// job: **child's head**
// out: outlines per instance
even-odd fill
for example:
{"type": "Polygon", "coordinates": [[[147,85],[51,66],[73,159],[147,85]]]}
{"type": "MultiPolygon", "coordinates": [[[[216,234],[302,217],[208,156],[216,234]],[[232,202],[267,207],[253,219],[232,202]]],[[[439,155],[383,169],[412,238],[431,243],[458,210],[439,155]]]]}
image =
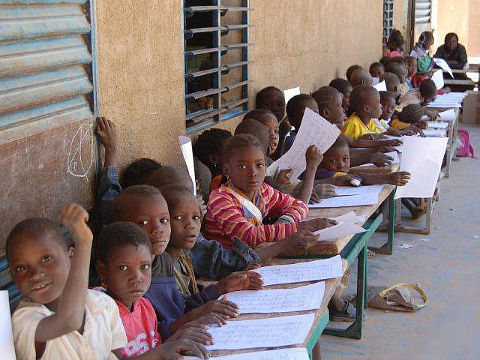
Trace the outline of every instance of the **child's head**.
{"type": "Polygon", "coordinates": [[[333,80],[332,80],[329,85],[330,86],[335,88],[343,94],[342,105],[346,114],[347,110],[348,111],[350,95],[353,88],[352,84],[347,80],[338,78],[333,80]]]}
{"type": "Polygon", "coordinates": [[[265,154],[262,145],[257,138],[251,135],[237,135],[225,141],[224,148],[224,174],[230,182],[247,196],[252,196],[259,189],[263,182],[265,177],[265,154]]]}
{"type": "Polygon", "coordinates": [[[21,222],[14,227],[8,236],[5,250],[12,278],[23,296],[34,302],[54,307],[58,299],[62,295],[67,279],[70,268],[70,260],[73,253],[71,246],[67,242],[59,226],[46,218],[30,218],[21,222]]]}
{"type": "Polygon", "coordinates": [[[121,185],[123,189],[133,185],[143,185],[148,183],[148,179],[155,170],[161,167],[161,164],[151,159],[145,158],[141,158],[134,161],[127,166],[124,171],[122,178],[121,185]]]}
{"type": "Polygon", "coordinates": [[[254,119],[245,119],[240,122],[237,126],[235,130],[234,135],[247,134],[253,135],[260,141],[264,148],[265,154],[270,154],[270,133],[268,128],[264,125],[258,121],[254,119]]]}
{"type": "Polygon", "coordinates": [[[408,71],[405,65],[404,65],[400,63],[391,61],[385,68],[386,72],[389,72],[394,74],[398,77],[401,84],[405,83],[408,75],[408,71]]]}
{"type": "Polygon", "coordinates": [[[114,221],[130,222],[138,225],[147,235],[154,255],[159,255],[163,253],[167,247],[170,236],[170,217],[167,204],[161,193],[157,188],[146,185],[135,185],[124,190],[117,196],[112,205],[112,215],[114,221]]]}
{"type": "Polygon", "coordinates": [[[411,77],[417,73],[417,59],[411,56],[406,56],[405,59],[408,73],[408,77],[411,77]]]}
{"type": "Polygon", "coordinates": [[[387,91],[394,92],[396,93],[400,84],[400,80],[399,78],[396,74],[389,72],[385,72],[380,80],[385,81],[386,85],[387,91]]]}
{"type": "Polygon", "coordinates": [[[201,223],[201,214],[199,204],[196,198],[189,189],[178,185],[170,185],[162,188],[162,193],[166,200],[170,214],[171,233],[169,245],[169,248],[186,249],[192,249],[200,233],[201,223]]]}
{"type": "Polygon", "coordinates": [[[305,109],[307,107],[314,112],[319,113],[319,111],[317,103],[313,97],[307,94],[299,94],[290,99],[286,107],[287,116],[290,124],[298,130],[299,129],[304,115],[305,109]]]}
{"type": "Polygon", "coordinates": [[[384,65],[382,63],[378,62],[375,62],[371,64],[369,70],[371,76],[373,77],[380,78],[381,76],[385,71],[384,65]]]}
{"type": "Polygon", "coordinates": [[[403,122],[408,123],[416,123],[420,121],[424,114],[424,108],[419,104],[410,104],[403,108],[401,112],[398,115],[398,119],[403,122]]]}
{"type": "Polygon", "coordinates": [[[339,136],[333,145],[325,152],[321,166],[323,168],[331,171],[348,173],[350,168],[350,164],[349,147],[347,142],[343,136],[339,136]]]}
{"type": "Polygon", "coordinates": [[[391,92],[387,91],[381,91],[380,94],[380,102],[382,106],[382,114],[380,118],[386,120],[390,120],[395,110],[396,102],[396,93],[391,92]]]}
{"type": "Polygon", "coordinates": [[[151,176],[148,184],[160,190],[163,186],[176,184],[184,186],[188,188],[193,192],[194,186],[187,170],[181,167],[177,166],[163,166],[155,171],[151,176]]]}
{"type": "Polygon", "coordinates": [[[150,286],[151,278],[152,253],[148,236],[137,226],[129,222],[115,222],[105,227],[102,231],[98,239],[96,267],[98,273],[103,284],[106,288],[109,295],[123,303],[127,308],[131,309],[134,302],[141,298],[147,291],[150,286]]]}
{"type": "Polygon", "coordinates": [[[346,72],[346,76],[347,80],[351,83],[351,77],[354,72],[355,71],[359,69],[363,69],[363,67],[359,65],[353,65],[349,67],[346,72]]]}
{"type": "Polygon", "coordinates": [[[266,109],[271,111],[277,118],[279,123],[285,116],[285,98],[283,92],[279,89],[273,86],[269,86],[259,91],[256,96],[255,107],[257,109],[266,109]]]}
{"type": "Polygon", "coordinates": [[[373,84],[373,79],[369,72],[362,68],[354,71],[351,76],[351,80],[350,81],[353,87],[353,88],[364,85],[365,86],[372,86],[373,84]]]}
{"type": "Polygon", "coordinates": [[[437,94],[437,89],[434,81],[430,79],[425,79],[420,83],[419,88],[420,93],[423,99],[423,104],[425,105],[436,100],[437,94]]]}
{"type": "Polygon", "coordinates": [[[429,31],[425,31],[421,33],[418,43],[426,50],[428,51],[433,44],[434,43],[434,39],[433,32],[429,31]]]}
{"type": "Polygon", "coordinates": [[[258,121],[268,128],[270,136],[270,148],[269,154],[273,154],[278,147],[279,139],[279,123],[276,116],[270,110],[262,109],[256,109],[258,110],[253,110],[249,112],[244,116],[243,120],[254,119],[258,121]]]}
{"type": "Polygon", "coordinates": [[[333,124],[341,128],[343,125],[345,118],[345,112],[343,108],[343,97],[341,93],[335,88],[331,86],[322,87],[312,94],[318,105],[318,110],[320,115],[333,124]]]}
{"type": "Polygon", "coordinates": [[[360,86],[353,89],[350,100],[350,110],[363,118],[364,117],[368,119],[374,118],[378,118],[382,115],[382,110],[380,102],[380,97],[378,91],[374,88],[370,86],[360,86]]]}
{"type": "Polygon", "coordinates": [[[221,129],[212,128],[203,132],[203,133],[199,135],[194,147],[193,148],[194,153],[197,158],[210,169],[211,173],[215,176],[217,173],[221,173],[222,167],[222,159],[221,152],[224,141],[233,135],[229,131],[221,129]]]}
{"type": "Polygon", "coordinates": [[[388,47],[390,51],[402,51],[402,48],[404,43],[404,39],[400,31],[396,29],[394,29],[390,35],[387,41],[387,47],[388,47]]]}

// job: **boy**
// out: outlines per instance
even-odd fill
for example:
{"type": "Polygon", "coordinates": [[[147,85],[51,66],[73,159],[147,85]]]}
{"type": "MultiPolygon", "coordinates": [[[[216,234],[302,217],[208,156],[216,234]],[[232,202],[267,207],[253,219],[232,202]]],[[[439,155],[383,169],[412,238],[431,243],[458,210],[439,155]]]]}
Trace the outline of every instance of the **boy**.
{"type": "Polygon", "coordinates": [[[349,83],[350,82],[351,84],[351,79],[353,72],[359,69],[363,69],[363,67],[359,65],[356,64],[351,66],[346,70],[346,77],[349,83]]]}
{"type": "MultiPolygon", "coordinates": [[[[350,82],[344,79],[337,78],[337,79],[332,80],[329,84],[329,86],[334,88],[338,90],[343,96],[342,101],[342,105],[344,110],[344,114],[345,118],[348,112],[349,102],[351,92],[353,88],[350,82]]],[[[345,122],[346,118],[342,120],[345,122]]],[[[342,121],[342,125],[343,127],[343,123],[342,121]]]]}
{"type": "Polygon", "coordinates": [[[371,64],[369,70],[370,74],[373,78],[377,78],[380,79],[380,78],[383,74],[385,71],[385,69],[383,64],[379,62],[375,62],[371,64]]]}
{"type": "Polygon", "coordinates": [[[400,83],[397,87],[397,92],[398,92],[400,96],[404,95],[409,91],[409,87],[407,81],[408,75],[408,71],[405,65],[397,62],[391,62],[385,67],[386,72],[390,72],[396,75],[399,79],[400,83]]]}
{"type": "Polygon", "coordinates": [[[399,77],[395,74],[390,72],[385,72],[382,76],[381,81],[385,81],[387,90],[388,91],[396,93],[398,96],[398,86],[400,85],[400,81],[399,77]]]}
{"type": "Polygon", "coordinates": [[[415,88],[417,84],[413,84],[412,82],[412,78],[414,77],[417,72],[417,61],[414,57],[408,56],[406,57],[405,57],[408,74],[407,77],[407,85],[408,83],[410,89],[414,89],[415,88]]]}
{"type": "Polygon", "coordinates": [[[356,70],[352,73],[350,82],[351,82],[353,88],[357,87],[358,86],[372,86],[373,84],[373,79],[369,72],[362,68],[363,69],[358,69],[356,70]]]}

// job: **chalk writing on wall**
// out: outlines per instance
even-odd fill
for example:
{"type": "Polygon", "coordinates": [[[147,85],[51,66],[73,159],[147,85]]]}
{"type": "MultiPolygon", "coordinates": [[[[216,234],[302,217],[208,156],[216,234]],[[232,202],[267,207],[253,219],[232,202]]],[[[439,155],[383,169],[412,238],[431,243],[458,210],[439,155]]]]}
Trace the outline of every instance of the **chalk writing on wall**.
{"type": "Polygon", "coordinates": [[[93,124],[82,124],[78,129],[72,139],[69,147],[67,163],[67,172],[74,177],[83,178],[88,178],[88,174],[92,167],[94,162],[95,150],[95,138],[93,132],[93,124]]]}

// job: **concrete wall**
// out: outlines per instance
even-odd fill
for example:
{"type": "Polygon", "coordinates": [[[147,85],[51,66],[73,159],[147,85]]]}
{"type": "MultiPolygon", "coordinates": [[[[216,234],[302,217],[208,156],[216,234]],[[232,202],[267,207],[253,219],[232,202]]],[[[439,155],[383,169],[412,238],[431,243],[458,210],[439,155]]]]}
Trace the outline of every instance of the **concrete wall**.
{"type": "Polygon", "coordinates": [[[443,44],[445,35],[450,32],[454,32],[458,34],[460,43],[467,47],[468,56],[480,56],[480,23],[478,20],[480,17],[480,0],[438,0],[437,27],[435,34],[436,41],[435,48],[443,44]]]}

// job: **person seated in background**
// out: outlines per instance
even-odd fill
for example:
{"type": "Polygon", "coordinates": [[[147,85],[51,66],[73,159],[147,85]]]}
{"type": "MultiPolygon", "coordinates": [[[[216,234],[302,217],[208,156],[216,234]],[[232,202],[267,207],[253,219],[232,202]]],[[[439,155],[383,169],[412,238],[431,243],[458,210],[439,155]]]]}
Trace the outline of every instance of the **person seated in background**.
{"type": "Polygon", "coordinates": [[[385,81],[387,91],[396,93],[398,96],[398,88],[400,84],[400,80],[398,76],[395,74],[390,72],[386,72],[381,76],[381,81],[385,81]]]}
{"type": "Polygon", "coordinates": [[[386,55],[390,58],[402,57],[403,55],[403,50],[404,40],[403,36],[399,30],[395,29],[394,29],[390,35],[387,41],[387,44],[388,52],[386,55]]]}
{"type": "Polygon", "coordinates": [[[346,70],[346,74],[347,82],[348,80],[351,84],[351,77],[354,71],[358,70],[359,69],[363,69],[363,67],[357,64],[351,66],[346,70]]]}
{"type": "Polygon", "coordinates": [[[413,83],[419,84],[425,79],[430,76],[434,66],[434,62],[432,58],[429,53],[430,49],[434,43],[434,37],[432,31],[425,31],[421,33],[418,41],[412,50],[410,56],[414,57],[417,61],[417,73],[413,79],[413,83]]]}
{"type": "Polygon", "coordinates": [[[353,88],[357,87],[358,86],[372,86],[373,84],[373,79],[369,72],[362,68],[356,70],[352,73],[350,82],[351,82],[353,88]]]}
{"type": "Polygon", "coordinates": [[[369,70],[370,74],[373,78],[377,78],[380,79],[380,78],[383,74],[385,72],[385,68],[383,64],[379,62],[375,62],[371,64],[369,70]]]}
{"type": "Polygon", "coordinates": [[[391,122],[391,127],[395,129],[401,129],[399,130],[410,129],[418,129],[417,132],[421,134],[421,129],[425,129],[427,126],[426,122],[421,120],[425,113],[425,108],[418,104],[410,104],[403,108],[401,112],[395,114],[391,122]]]}
{"type": "Polygon", "coordinates": [[[412,80],[414,76],[417,72],[417,62],[415,58],[410,56],[406,56],[408,57],[405,57],[408,74],[407,77],[407,84],[409,85],[409,89],[411,90],[418,87],[418,84],[412,82],[412,80]]]}
{"type": "Polygon", "coordinates": [[[466,49],[463,45],[459,43],[458,35],[454,33],[448,33],[445,37],[444,44],[439,47],[435,53],[434,58],[440,58],[446,61],[452,69],[463,69],[467,63],[468,59],[466,49]]]}
{"type": "Polygon", "coordinates": [[[329,86],[334,88],[336,89],[343,95],[342,100],[342,106],[344,110],[344,113],[345,117],[344,121],[346,121],[346,114],[348,113],[349,101],[351,92],[353,88],[352,84],[347,80],[339,78],[332,80],[329,84],[329,86]]]}
{"type": "Polygon", "coordinates": [[[399,100],[398,110],[402,110],[407,106],[413,104],[420,104],[424,109],[424,115],[426,115],[432,120],[436,118],[437,111],[433,109],[428,109],[426,106],[430,103],[435,101],[437,96],[437,89],[435,84],[433,80],[429,79],[425,79],[420,83],[419,88],[410,91],[402,97],[399,100]]]}
{"type": "Polygon", "coordinates": [[[389,72],[395,74],[398,78],[400,83],[401,84],[397,85],[396,91],[400,96],[404,95],[409,91],[409,87],[407,81],[408,76],[408,72],[407,68],[404,64],[391,61],[386,67],[386,72],[389,72]]]}

